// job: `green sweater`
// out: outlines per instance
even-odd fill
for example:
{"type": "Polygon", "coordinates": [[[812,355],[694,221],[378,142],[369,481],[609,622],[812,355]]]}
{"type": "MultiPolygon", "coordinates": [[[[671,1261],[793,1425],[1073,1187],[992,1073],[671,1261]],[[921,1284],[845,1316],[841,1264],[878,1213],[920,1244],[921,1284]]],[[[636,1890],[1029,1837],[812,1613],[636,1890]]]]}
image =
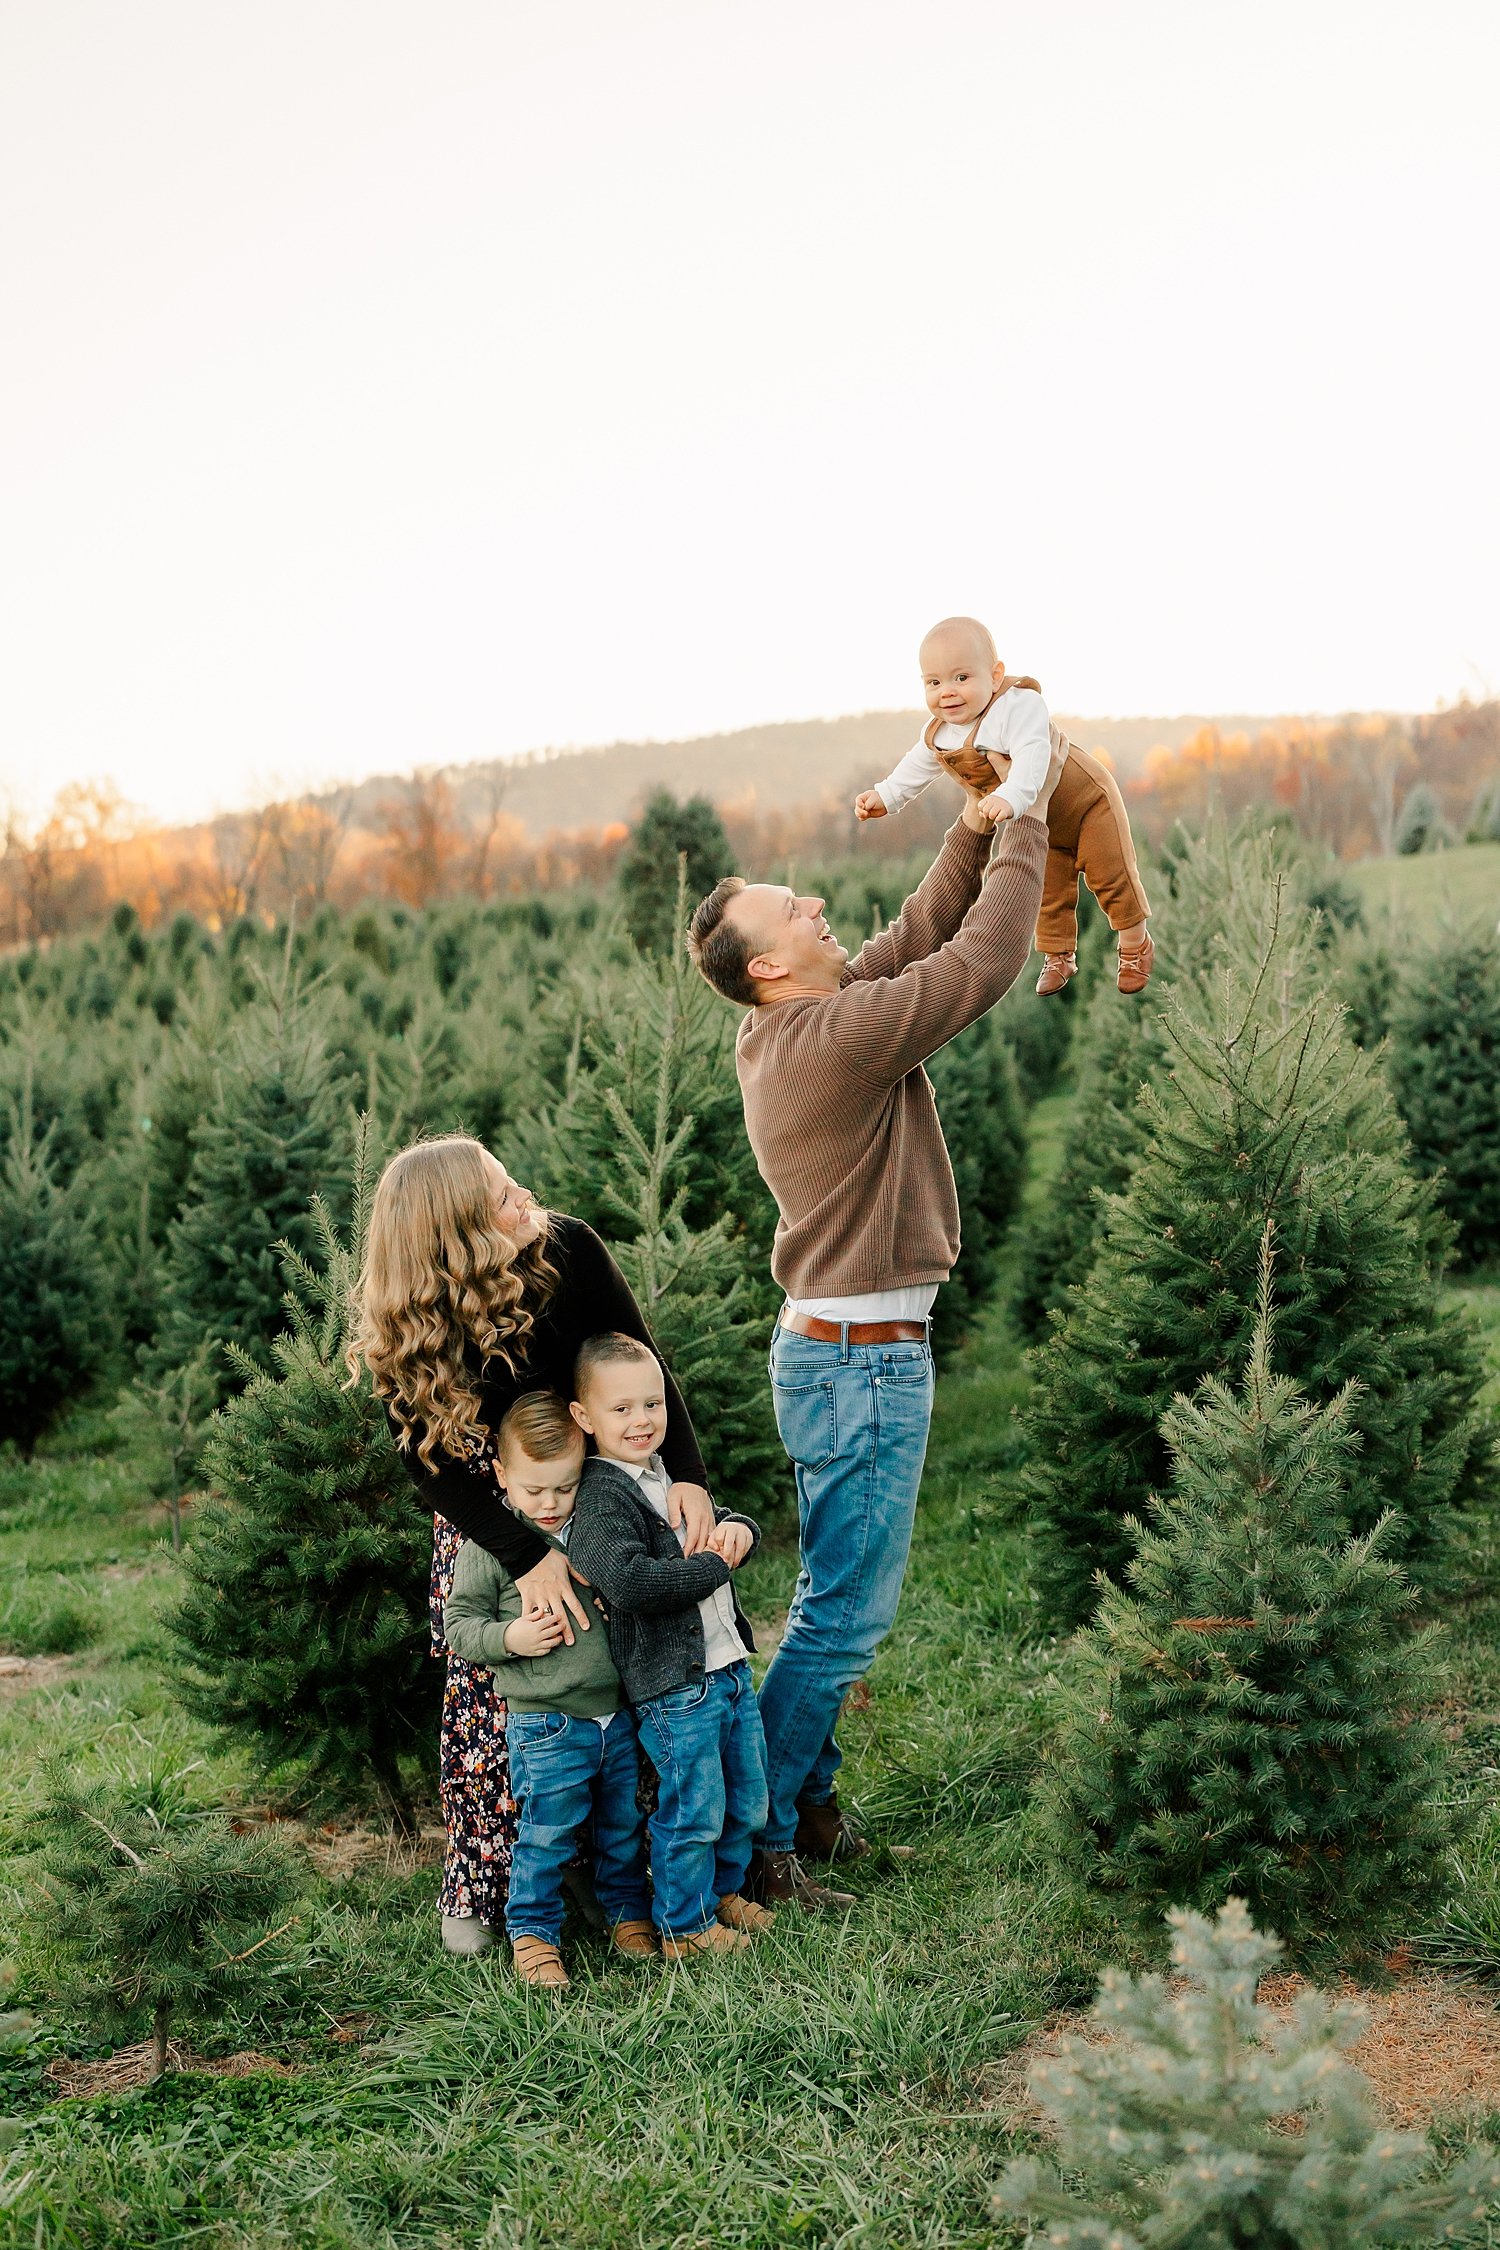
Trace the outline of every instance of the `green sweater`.
{"type": "Polygon", "coordinates": [[[498,1693],[516,1713],[557,1713],[584,1719],[605,1718],[621,1708],[622,1694],[603,1619],[596,1610],[589,1631],[582,1631],[573,1618],[574,1644],[561,1643],[545,1656],[532,1658],[510,1655],[504,1644],[505,1627],[523,1613],[515,1583],[486,1548],[466,1539],[457,1552],[451,1593],[444,1608],[444,1635],[450,1649],[464,1661],[491,1669],[498,1693]]]}

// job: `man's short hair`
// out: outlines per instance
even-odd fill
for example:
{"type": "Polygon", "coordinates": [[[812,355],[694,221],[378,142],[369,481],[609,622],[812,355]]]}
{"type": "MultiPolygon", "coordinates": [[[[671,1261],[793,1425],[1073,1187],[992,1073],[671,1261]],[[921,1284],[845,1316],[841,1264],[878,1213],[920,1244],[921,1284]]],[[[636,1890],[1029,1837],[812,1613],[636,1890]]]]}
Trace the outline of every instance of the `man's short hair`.
{"type": "Polygon", "coordinates": [[[580,1348],[575,1362],[573,1384],[574,1397],[580,1400],[591,1376],[601,1367],[608,1364],[647,1361],[655,1363],[655,1354],[641,1341],[622,1332],[603,1332],[586,1339],[580,1348]]]}
{"type": "Polygon", "coordinates": [[[535,1461],[546,1461],[559,1458],[581,1443],[581,1434],[566,1402],[556,1392],[542,1391],[525,1394],[506,1411],[497,1430],[496,1449],[502,1461],[512,1449],[518,1449],[535,1461]]]}
{"type": "Polygon", "coordinates": [[[689,925],[687,940],[690,956],[707,981],[727,1000],[746,1007],[756,1005],[757,991],[748,969],[752,946],[744,933],[725,917],[728,903],[746,888],[743,877],[725,876],[695,909],[689,925]]]}

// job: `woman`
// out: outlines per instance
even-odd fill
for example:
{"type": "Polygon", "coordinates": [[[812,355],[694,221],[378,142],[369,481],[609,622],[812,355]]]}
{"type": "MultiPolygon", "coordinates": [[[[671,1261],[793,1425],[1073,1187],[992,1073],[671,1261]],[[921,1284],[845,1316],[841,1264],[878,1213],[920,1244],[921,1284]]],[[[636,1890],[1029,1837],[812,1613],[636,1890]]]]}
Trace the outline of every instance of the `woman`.
{"type": "MultiPolygon", "coordinates": [[[[620,1330],[656,1349],[631,1291],[600,1238],[581,1220],[542,1210],[478,1140],[451,1134],[408,1147],[386,1165],[373,1197],[364,1269],[357,1293],[351,1365],[366,1364],[415,1487],[435,1517],[431,1599],[434,1654],[448,1654],[440,1740],[440,1776],[447,1845],[440,1904],[443,1944],[456,1953],[483,1951],[502,1927],[514,1818],[505,1745],[505,1712],[488,1669],[464,1663],[443,1647],[442,1616],[459,1541],[468,1536],[489,1550],[515,1581],[529,1609],[560,1616],[570,1645],[577,1631],[603,1629],[560,1555],[504,1506],[493,1465],[495,1431],[508,1408],[526,1391],[552,1388],[570,1396],[574,1360],[585,1337],[620,1330]]],[[[668,1429],[661,1456],[674,1479],[668,1501],[686,1526],[689,1554],[706,1544],[714,1523],[701,1454],[683,1401],[668,1374],[668,1429]]]]}

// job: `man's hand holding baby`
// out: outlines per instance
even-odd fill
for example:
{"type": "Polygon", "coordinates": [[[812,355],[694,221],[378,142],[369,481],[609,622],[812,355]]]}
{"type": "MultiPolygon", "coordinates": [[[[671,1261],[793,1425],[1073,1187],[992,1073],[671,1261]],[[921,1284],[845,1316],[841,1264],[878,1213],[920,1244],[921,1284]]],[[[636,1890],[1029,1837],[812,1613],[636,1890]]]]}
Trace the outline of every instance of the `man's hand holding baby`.
{"type": "Polygon", "coordinates": [[[718,1524],[707,1541],[707,1549],[720,1555],[732,1571],[750,1552],[754,1544],[754,1536],[746,1524],[727,1521],[718,1524]]]}

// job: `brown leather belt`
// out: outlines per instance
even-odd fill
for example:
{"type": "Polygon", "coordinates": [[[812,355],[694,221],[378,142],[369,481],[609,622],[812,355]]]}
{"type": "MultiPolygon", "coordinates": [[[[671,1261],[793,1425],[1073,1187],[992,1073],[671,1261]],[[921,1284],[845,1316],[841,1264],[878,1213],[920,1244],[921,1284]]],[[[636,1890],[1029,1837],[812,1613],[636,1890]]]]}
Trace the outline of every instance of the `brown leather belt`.
{"type": "Polygon", "coordinates": [[[924,1322],[901,1321],[837,1323],[802,1314],[794,1314],[783,1311],[779,1325],[795,1333],[815,1340],[840,1343],[846,1332],[850,1346],[861,1346],[900,1342],[926,1342],[928,1325],[924,1322]]]}

